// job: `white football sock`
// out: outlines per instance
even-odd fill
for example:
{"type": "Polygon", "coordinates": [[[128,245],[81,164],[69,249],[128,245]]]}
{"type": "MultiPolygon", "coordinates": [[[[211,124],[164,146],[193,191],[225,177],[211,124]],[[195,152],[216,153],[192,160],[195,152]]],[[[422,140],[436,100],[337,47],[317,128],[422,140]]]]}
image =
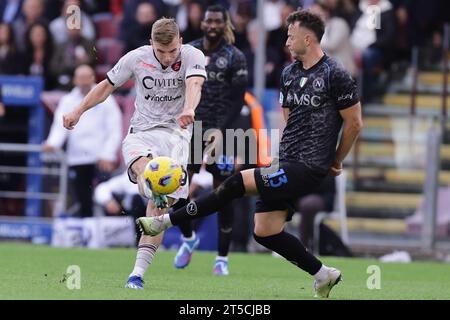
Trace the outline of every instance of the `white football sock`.
{"type": "Polygon", "coordinates": [[[330,269],[330,268],[322,264],[321,268],[319,270],[314,276],[315,280],[322,281],[328,279],[328,273],[330,269]]]}

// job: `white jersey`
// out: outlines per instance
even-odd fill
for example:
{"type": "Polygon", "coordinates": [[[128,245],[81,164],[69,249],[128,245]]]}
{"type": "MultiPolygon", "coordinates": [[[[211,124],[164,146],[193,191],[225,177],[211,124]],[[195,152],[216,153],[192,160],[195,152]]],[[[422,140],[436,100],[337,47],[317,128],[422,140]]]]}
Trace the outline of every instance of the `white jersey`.
{"type": "Polygon", "coordinates": [[[176,121],[183,109],[185,98],[185,80],[190,77],[195,76],[201,76],[206,78],[205,63],[205,55],[199,50],[190,45],[182,45],[180,55],[176,62],[171,66],[164,68],[156,57],[152,46],[148,45],[136,49],[129,52],[119,60],[117,64],[107,73],[107,78],[112,85],[119,87],[131,78],[134,78],[136,94],[135,107],[135,111],[130,121],[131,126],[138,131],[141,131],[156,127],[180,128],[176,121]]]}

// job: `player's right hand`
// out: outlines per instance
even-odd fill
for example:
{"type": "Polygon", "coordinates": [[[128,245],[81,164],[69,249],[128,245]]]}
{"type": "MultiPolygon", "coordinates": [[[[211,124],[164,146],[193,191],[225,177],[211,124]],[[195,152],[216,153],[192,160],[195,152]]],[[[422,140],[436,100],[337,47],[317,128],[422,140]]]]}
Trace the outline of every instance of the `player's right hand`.
{"type": "Polygon", "coordinates": [[[73,111],[64,115],[63,116],[63,125],[66,129],[70,130],[74,129],[75,126],[78,122],[81,115],[80,113],[76,111],[73,111]]]}
{"type": "Polygon", "coordinates": [[[342,162],[336,161],[335,161],[333,165],[330,169],[328,175],[333,176],[335,177],[340,175],[341,174],[343,169],[342,168],[342,162]]]}
{"type": "Polygon", "coordinates": [[[185,129],[191,124],[194,122],[194,118],[195,114],[194,110],[190,109],[186,110],[183,110],[183,111],[178,118],[177,121],[181,128],[185,129]]]}

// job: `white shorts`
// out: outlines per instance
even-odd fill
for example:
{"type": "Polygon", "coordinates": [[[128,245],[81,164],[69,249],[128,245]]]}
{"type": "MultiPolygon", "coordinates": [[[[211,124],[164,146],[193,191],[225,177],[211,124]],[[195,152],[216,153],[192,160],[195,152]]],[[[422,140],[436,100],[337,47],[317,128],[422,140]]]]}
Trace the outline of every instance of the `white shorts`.
{"type": "MultiPolygon", "coordinates": [[[[122,144],[122,150],[125,163],[127,167],[128,176],[133,183],[137,183],[136,177],[131,168],[132,164],[141,157],[150,157],[154,158],[160,156],[166,156],[171,158],[186,170],[189,156],[191,133],[188,129],[173,129],[161,127],[157,127],[142,131],[129,130],[127,135],[122,144]]],[[[173,193],[167,196],[176,199],[188,197],[188,188],[189,184],[186,178],[186,184],[173,193]]]]}

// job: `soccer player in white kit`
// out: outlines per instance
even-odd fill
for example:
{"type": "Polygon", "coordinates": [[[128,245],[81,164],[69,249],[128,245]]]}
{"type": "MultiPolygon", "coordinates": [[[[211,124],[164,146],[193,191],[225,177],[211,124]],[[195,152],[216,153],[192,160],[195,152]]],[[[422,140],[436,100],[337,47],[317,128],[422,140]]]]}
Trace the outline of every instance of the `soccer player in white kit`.
{"type": "MultiPolygon", "coordinates": [[[[68,129],[73,129],[83,113],[104,100],[117,88],[124,84],[129,78],[134,78],[136,94],[135,111],[130,121],[129,133],[124,140],[122,149],[130,180],[138,185],[140,194],[149,198],[146,215],[153,216],[164,214],[178,198],[188,198],[188,183],[166,198],[152,194],[144,181],[143,174],[146,164],[153,158],[159,156],[169,156],[186,168],[189,156],[189,147],[196,108],[200,100],[202,86],[206,77],[205,66],[205,56],[201,51],[189,45],[183,45],[176,22],[172,19],[162,18],[154,23],[151,34],[150,44],[128,52],[107,74],[107,78],[101,82],[91,91],[74,111],[63,116],[64,126],[68,129]]],[[[162,240],[162,234],[155,237],[142,235],[139,243],[135,265],[124,287],[143,290],[143,276],[151,262],[156,251],[162,240]]]]}

